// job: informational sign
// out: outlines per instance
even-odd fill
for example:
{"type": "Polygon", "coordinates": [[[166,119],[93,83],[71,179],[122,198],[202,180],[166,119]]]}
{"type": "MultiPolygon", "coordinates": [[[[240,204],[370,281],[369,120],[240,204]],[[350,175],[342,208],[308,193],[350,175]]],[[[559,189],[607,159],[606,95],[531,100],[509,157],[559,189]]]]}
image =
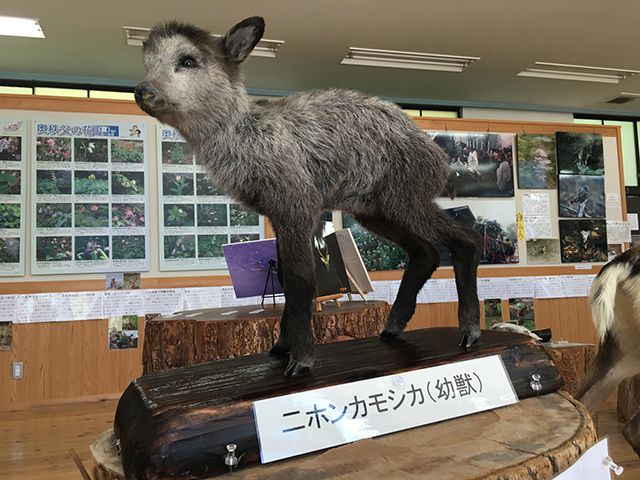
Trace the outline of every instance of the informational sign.
{"type": "Polygon", "coordinates": [[[580,457],[575,463],[566,470],[555,477],[554,480],[611,480],[612,476],[612,470],[617,469],[612,465],[612,461],[609,455],[608,438],[604,437],[597,443],[591,447],[584,453],[580,457]]]}
{"type": "Polygon", "coordinates": [[[142,271],[149,271],[149,223],[147,126],[141,122],[119,122],[93,117],[79,117],[70,121],[34,121],[32,125],[32,145],[31,182],[32,187],[31,226],[31,274],[44,274],[142,271]]]}
{"type": "Polygon", "coordinates": [[[25,231],[26,167],[26,144],[27,122],[23,120],[12,118],[0,118],[0,276],[20,276],[25,274],[24,261],[25,256],[24,247],[25,231]]]}
{"type": "Polygon", "coordinates": [[[204,167],[193,154],[185,141],[176,130],[166,126],[158,126],[158,152],[161,157],[158,167],[158,177],[160,249],[160,271],[207,269],[224,269],[226,266],[221,245],[263,238],[263,217],[249,211],[223,194],[218,188],[209,181],[204,167]]]}
{"type": "Polygon", "coordinates": [[[351,442],[517,403],[518,400],[500,356],[491,356],[472,360],[391,375],[277,397],[254,402],[254,414],[259,440],[262,464],[351,442]]]}

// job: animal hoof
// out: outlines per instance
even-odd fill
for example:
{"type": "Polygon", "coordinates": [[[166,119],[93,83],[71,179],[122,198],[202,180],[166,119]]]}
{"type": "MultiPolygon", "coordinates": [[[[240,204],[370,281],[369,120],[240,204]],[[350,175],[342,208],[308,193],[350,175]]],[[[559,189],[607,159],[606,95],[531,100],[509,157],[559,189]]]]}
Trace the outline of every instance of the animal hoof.
{"type": "Polygon", "coordinates": [[[459,348],[470,348],[477,342],[480,337],[481,333],[479,327],[475,325],[471,327],[461,327],[462,332],[459,344],[459,348]]]}
{"type": "Polygon", "coordinates": [[[387,328],[380,334],[380,338],[383,340],[392,340],[397,338],[400,332],[396,332],[387,328]]]}
{"type": "Polygon", "coordinates": [[[270,349],[269,354],[276,357],[281,357],[288,356],[289,352],[289,349],[277,343],[270,349]]]}
{"type": "Polygon", "coordinates": [[[284,372],[285,376],[289,376],[293,377],[298,376],[302,376],[310,374],[314,362],[312,357],[306,357],[301,359],[297,359],[292,355],[286,368],[284,372]]]}

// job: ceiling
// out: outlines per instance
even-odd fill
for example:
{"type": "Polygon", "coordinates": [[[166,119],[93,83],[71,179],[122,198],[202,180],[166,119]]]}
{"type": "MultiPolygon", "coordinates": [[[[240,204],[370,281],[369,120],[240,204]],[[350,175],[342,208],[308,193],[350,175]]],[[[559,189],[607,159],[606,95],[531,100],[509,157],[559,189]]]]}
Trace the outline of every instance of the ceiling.
{"type": "Polygon", "coordinates": [[[538,0],[530,3],[523,0],[446,1],[404,0],[395,2],[380,0],[179,0],[113,0],[100,2],[92,0],[0,0],[0,15],[38,17],[47,39],[0,37],[0,79],[42,80],[134,86],[143,76],[140,48],[126,45],[122,26],[150,27],[156,22],[177,19],[198,24],[214,33],[222,33],[245,16],[260,15],[266,18],[266,38],[286,41],[276,59],[252,57],[245,64],[247,87],[257,93],[298,91],[311,88],[342,87],[357,89],[408,103],[502,107],[640,114],[640,100],[618,106],[604,103],[621,92],[640,92],[640,74],[612,85],[583,82],[516,77],[517,73],[537,61],[565,63],[640,70],[640,2],[629,0],[538,0]],[[482,57],[461,74],[345,65],[339,63],[349,46],[482,57]]]}

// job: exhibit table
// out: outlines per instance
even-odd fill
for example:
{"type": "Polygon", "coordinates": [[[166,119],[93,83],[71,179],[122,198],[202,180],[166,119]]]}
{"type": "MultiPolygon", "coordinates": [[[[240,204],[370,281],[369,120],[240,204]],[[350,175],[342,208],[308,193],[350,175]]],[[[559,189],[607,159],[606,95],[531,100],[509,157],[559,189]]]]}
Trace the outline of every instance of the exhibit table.
{"type": "MultiPolygon", "coordinates": [[[[145,324],[143,355],[143,373],[148,374],[172,368],[231,358],[268,351],[278,338],[280,320],[285,306],[279,304],[262,306],[256,305],[187,311],[149,319],[145,324]]],[[[312,321],[315,343],[320,344],[357,338],[375,337],[384,329],[391,306],[383,301],[343,301],[339,307],[332,303],[324,304],[322,312],[314,312],[312,321]]]]}

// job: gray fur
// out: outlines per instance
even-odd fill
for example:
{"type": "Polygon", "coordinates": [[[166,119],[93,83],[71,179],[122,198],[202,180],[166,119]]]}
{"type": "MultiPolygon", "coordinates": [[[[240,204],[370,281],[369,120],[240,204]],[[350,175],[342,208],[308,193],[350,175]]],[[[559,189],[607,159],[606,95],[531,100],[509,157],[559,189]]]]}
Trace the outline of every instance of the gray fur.
{"type": "Polygon", "coordinates": [[[415,311],[416,294],[440,263],[433,243],[442,242],[451,250],[460,301],[459,316],[463,346],[471,346],[480,336],[476,276],[479,259],[478,235],[472,230],[451,221],[438,207],[434,201],[447,185],[448,167],[444,152],[421,131],[400,108],[391,103],[352,91],[336,89],[306,92],[267,102],[251,102],[245,91],[238,67],[238,56],[247,57],[247,44],[255,45],[264,28],[263,19],[252,17],[235,26],[219,41],[195,27],[172,23],[154,27],[144,50],[146,79],[136,90],[137,101],[143,110],[177,129],[187,140],[206,167],[213,182],[229,196],[269,218],[276,230],[285,293],[287,301],[279,338],[273,353],[288,353],[290,358],[286,373],[299,374],[309,370],[313,362],[313,341],[310,324],[314,286],[312,239],[322,211],[336,209],[347,211],[368,228],[397,243],[409,253],[409,261],[383,337],[392,338],[400,334],[415,311]],[[197,62],[196,68],[184,68],[179,65],[187,54],[197,62]]]}

